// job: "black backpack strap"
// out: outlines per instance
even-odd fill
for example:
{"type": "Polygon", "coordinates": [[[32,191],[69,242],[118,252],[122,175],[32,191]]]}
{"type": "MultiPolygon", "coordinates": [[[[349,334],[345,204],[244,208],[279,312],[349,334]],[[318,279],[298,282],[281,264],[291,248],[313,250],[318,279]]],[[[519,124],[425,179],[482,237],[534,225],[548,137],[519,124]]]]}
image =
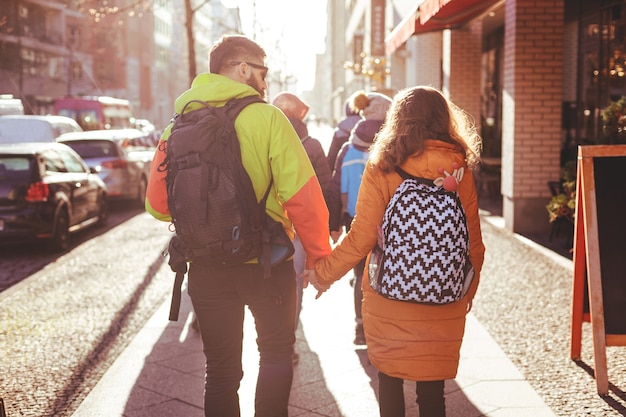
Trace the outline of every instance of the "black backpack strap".
{"type": "Polygon", "coordinates": [[[403,180],[410,179],[412,179],[420,183],[431,186],[434,186],[434,181],[426,178],[418,177],[410,175],[399,167],[395,167],[395,171],[401,176],[403,180]]]}
{"type": "Polygon", "coordinates": [[[262,227],[262,241],[263,245],[261,253],[261,258],[260,260],[263,265],[264,271],[264,278],[267,279],[271,277],[271,245],[270,240],[271,236],[265,224],[265,217],[269,215],[266,214],[266,202],[273,184],[273,175],[270,179],[270,182],[266,191],[263,197],[259,203],[259,214],[262,227]]]}
{"type": "Polygon", "coordinates": [[[177,321],[178,319],[181,301],[182,285],[185,276],[185,272],[176,272],[171,301],[169,317],[169,321],[177,321]]]}
{"type": "Polygon", "coordinates": [[[255,103],[266,103],[260,96],[252,95],[241,98],[235,98],[231,99],[227,102],[225,106],[225,110],[227,115],[233,122],[241,111],[250,104],[255,103]]]}
{"type": "MultiPolygon", "coordinates": [[[[259,261],[263,264],[264,276],[266,279],[271,277],[271,255],[270,234],[265,226],[266,210],[266,203],[273,184],[273,177],[271,177],[270,182],[261,200],[259,201],[257,218],[255,224],[261,228],[263,247],[259,261]]],[[[228,118],[234,122],[239,113],[248,105],[254,103],[265,103],[260,96],[254,95],[241,98],[234,98],[228,101],[225,106],[225,110],[228,118]]]]}

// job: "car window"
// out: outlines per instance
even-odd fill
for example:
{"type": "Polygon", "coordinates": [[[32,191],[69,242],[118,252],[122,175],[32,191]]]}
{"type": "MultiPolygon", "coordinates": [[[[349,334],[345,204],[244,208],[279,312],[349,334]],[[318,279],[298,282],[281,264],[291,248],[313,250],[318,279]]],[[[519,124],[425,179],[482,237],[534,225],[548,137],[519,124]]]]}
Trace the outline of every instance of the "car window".
{"type": "Polygon", "coordinates": [[[31,175],[30,170],[30,159],[26,157],[0,157],[0,181],[7,179],[20,180],[29,180],[31,175]]]}
{"type": "Polygon", "coordinates": [[[74,126],[74,125],[67,123],[58,123],[54,122],[52,126],[56,138],[62,134],[72,132],[81,131],[74,126]]]}
{"type": "Polygon", "coordinates": [[[128,139],[123,146],[125,146],[127,151],[139,151],[152,150],[149,135],[138,137],[128,139]]]}
{"type": "Polygon", "coordinates": [[[96,110],[83,110],[61,109],[57,114],[64,116],[69,117],[77,121],[78,124],[85,130],[95,130],[99,128],[98,116],[96,110]]]}
{"type": "Polygon", "coordinates": [[[88,172],[85,166],[72,152],[67,150],[63,150],[59,149],[58,152],[65,165],[67,172],[82,173],[88,172]]]}
{"type": "Polygon", "coordinates": [[[63,159],[59,155],[56,150],[51,149],[44,151],[41,155],[45,165],[46,172],[58,173],[59,172],[67,172],[63,159]]]}
{"type": "Polygon", "coordinates": [[[84,159],[91,158],[114,157],[119,156],[118,148],[113,142],[102,140],[88,140],[84,141],[74,141],[62,142],[69,146],[84,159]]]}
{"type": "Polygon", "coordinates": [[[0,143],[12,143],[35,142],[53,142],[56,137],[49,123],[45,121],[36,119],[15,119],[2,117],[0,120],[0,143]]]}

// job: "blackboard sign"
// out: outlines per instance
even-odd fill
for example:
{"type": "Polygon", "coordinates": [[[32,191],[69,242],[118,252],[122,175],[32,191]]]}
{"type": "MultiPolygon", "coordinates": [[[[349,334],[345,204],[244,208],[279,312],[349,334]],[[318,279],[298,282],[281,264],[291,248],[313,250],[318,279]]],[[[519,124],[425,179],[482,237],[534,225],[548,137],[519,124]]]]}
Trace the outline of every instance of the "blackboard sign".
{"type": "Polygon", "coordinates": [[[622,180],[626,166],[626,145],[600,145],[596,146],[580,146],[578,152],[577,189],[577,203],[575,219],[574,266],[571,359],[580,359],[581,345],[582,321],[589,321],[592,325],[596,382],[599,395],[608,394],[608,379],[606,365],[606,346],[626,346],[626,185],[622,180]]]}

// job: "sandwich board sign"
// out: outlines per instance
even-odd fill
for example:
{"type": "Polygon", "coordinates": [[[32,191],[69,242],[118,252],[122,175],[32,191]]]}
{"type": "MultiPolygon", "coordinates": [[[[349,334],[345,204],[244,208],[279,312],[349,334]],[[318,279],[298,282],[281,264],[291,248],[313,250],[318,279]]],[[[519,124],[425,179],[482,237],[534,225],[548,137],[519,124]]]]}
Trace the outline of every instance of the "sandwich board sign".
{"type": "Polygon", "coordinates": [[[571,331],[571,359],[581,359],[582,322],[590,322],[593,337],[594,367],[597,390],[600,395],[608,395],[608,378],[606,354],[606,346],[626,346],[626,184],[623,179],[626,168],[626,145],[595,145],[591,146],[579,146],[577,166],[577,201],[575,218],[573,262],[574,266],[571,331]]]}

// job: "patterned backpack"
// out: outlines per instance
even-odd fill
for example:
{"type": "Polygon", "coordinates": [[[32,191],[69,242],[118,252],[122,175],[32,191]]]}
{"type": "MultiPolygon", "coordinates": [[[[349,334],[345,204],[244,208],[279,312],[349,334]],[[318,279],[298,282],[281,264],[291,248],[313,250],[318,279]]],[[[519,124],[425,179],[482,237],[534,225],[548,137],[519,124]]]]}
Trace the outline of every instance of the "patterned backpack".
{"type": "Polygon", "coordinates": [[[447,304],[460,300],[466,293],[473,278],[473,269],[469,259],[469,235],[465,213],[455,188],[463,175],[463,168],[457,168],[455,163],[453,173],[435,180],[430,180],[411,176],[399,168],[395,169],[404,180],[396,190],[385,210],[382,226],[379,230],[378,243],[370,257],[368,272],[371,286],[378,293],[389,299],[418,303],[435,304],[447,304]]]}

